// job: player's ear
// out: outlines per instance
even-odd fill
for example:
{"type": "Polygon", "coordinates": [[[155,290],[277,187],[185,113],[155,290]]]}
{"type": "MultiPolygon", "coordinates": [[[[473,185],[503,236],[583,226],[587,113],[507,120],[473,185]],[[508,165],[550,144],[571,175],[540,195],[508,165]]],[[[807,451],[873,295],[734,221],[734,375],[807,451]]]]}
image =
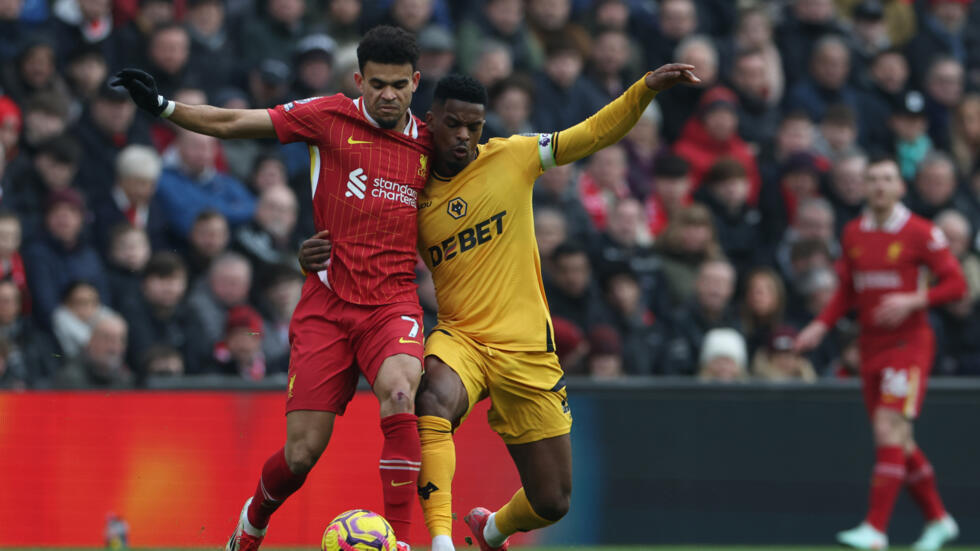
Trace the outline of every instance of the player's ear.
{"type": "Polygon", "coordinates": [[[419,71],[415,71],[412,76],[412,89],[413,93],[417,90],[420,80],[421,75],[419,71]]]}
{"type": "Polygon", "coordinates": [[[363,75],[359,72],[355,70],[354,79],[356,86],[363,96],[363,75]]]}
{"type": "Polygon", "coordinates": [[[434,119],[434,115],[430,109],[428,112],[427,110],[425,117],[425,121],[428,126],[431,126],[434,119]]]}

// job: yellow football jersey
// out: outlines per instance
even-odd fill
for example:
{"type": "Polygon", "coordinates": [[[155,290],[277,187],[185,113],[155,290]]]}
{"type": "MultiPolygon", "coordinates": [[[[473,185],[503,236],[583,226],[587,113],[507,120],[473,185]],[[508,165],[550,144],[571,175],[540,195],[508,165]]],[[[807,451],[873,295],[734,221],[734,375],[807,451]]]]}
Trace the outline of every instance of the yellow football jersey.
{"type": "MultiPolygon", "coordinates": [[[[451,327],[479,342],[497,349],[519,351],[554,351],[553,330],[542,281],[540,259],[535,237],[532,204],[533,184],[542,171],[538,136],[514,136],[494,139],[480,146],[477,158],[452,179],[444,180],[433,173],[419,200],[419,251],[433,275],[438,304],[438,327],[451,327]]],[[[539,140],[550,140],[551,134],[544,134],[539,140]]]]}

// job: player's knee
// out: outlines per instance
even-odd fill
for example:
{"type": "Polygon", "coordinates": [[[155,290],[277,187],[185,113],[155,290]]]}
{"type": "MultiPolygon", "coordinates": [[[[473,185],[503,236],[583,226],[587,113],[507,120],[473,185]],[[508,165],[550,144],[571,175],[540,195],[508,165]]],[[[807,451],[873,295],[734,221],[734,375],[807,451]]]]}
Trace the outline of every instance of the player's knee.
{"type": "Polygon", "coordinates": [[[285,456],[286,462],[290,470],[295,474],[304,474],[309,473],[317,461],[323,450],[304,440],[286,443],[285,456]]]}
{"type": "Polygon", "coordinates": [[[414,396],[410,387],[406,384],[404,385],[397,385],[385,390],[380,394],[379,399],[383,409],[391,414],[404,413],[414,413],[414,396]]]}
{"type": "Polygon", "coordinates": [[[452,413],[448,398],[445,394],[440,392],[435,388],[422,385],[416,398],[416,414],[419,416],[434,416],[452,420],[452,413]]]}
{"type": "Polygon", "coordinates": [[[551,492],[544,496],[529,497],[529,501],[534,512],[539,516],[545,519],[553,522],[557,522],[567,514],[570,506],[570,492],[562,491],[551,492]]]}
{"type": "Polygon", "coordinates": [[[888,410],[881,409],[875,412],[873,423],[873,433],[876,444],[880,446],[901,446],[906,445],[910,435],[908,428],[908,423],[899,413],[888,410]]]}

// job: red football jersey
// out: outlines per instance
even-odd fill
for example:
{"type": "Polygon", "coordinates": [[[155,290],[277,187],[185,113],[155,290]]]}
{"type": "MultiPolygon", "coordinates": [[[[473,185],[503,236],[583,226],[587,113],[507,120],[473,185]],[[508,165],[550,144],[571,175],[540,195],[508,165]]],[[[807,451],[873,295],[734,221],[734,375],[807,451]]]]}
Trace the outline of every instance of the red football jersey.
{"type": "Polygon", "coordinates": [[[818,318],[830,327],[852,307],[856,307],[863,336],[893,336],[929,328],[925,310],[915,311],[899,327],[887,328],[874,324],[874,312],[884,296],[897,292],[913,292],[919,288],[922,268],[927,266],[938,281],[928,292],[928,303],[932,306],[956,300],[966,293],[966,284],[959,264],[949,250],[945,236],[940,229],[927,220],[913,214],[903,204],[898,204],[882,226],[877,227],[872,216],[867,213],[847,224],[843,231],[841,241],[843,253],[837,264],[839,286],[833,298],[818,318]]]}
{"type": "Polygon", "coordinates": [[[378,305],[401,301],[417,301],[415,278],[417,222],[417,197],[427,180],[431,136],[418,119],[410,115],[408,125],[402,130],[386,130],[379,127],[364,109],[361,98],[352,100],[341,94],[299,100],[268,109],[280,143],[305,142],[309,145],[311,190],[317,231],[329,230],[333,246],[328,268],[318,274],[322,282],[347,302],[365,305],[378,305]]]}

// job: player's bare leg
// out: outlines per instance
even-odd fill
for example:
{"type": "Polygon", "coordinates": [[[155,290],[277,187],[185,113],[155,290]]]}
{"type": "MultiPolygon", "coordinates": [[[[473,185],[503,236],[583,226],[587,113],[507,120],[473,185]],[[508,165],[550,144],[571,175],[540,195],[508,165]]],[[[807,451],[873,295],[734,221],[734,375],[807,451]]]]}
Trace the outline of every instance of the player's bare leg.
{"type": "Polygon", "coordinates": [[[514,532],[534,530],[553,524],[565,516],[569,508],[572,485],[572,462],[570,438],[568,434],[525,444],[508,445],[508,449],[520,474],[522,486],[507,504],[491,515],[486,509],[478,508],[470,512],[466,519],[483,551],[495,549],[506,549],[507,539],[514,532]]]}
{"type": "Polygon", "coordinates": [[[469,403],[466,390],[458,374],[435,355],[425,358],[425,374],[422,378],[416,401],[416,411],[419,417],[419,429],[422,453],[422,469],[419,477],[418,492],[426,523],[432,538],[432,551],[453,551],[452,534],[452,502],[451,487],[455,469],[455,451],[452,433],[465,414],[469,403]]]}
{"type": "Polygon", "coordinates": [[[287,440],[285,446],[269,458],[263,467],[260,479],[253,497],[249,499],[241,514],[236,530],[226,546],[226,551],[252,551],[258,548],[266,532],[271,516],[291,494],[298,490],[328,444],[334,424],[335,414],[330,412],[300,410],[287,413],[287,440]]]}
{"type": "MultiPolygon", "coordinates": [[[[415,495],[421,461],[421,453],[414,401],[422,370],[422,366],[417,358],[408,354],[396,354],[384,360],[374,381],[373,390],[380,403],[381,427],[385,438],[379,466],[385,507],[385,515],[399,540],[407,539],[411,523],[412,502],[415,495]]],[[[403,543],[399,548],[408,548],[403,543]]]]}

